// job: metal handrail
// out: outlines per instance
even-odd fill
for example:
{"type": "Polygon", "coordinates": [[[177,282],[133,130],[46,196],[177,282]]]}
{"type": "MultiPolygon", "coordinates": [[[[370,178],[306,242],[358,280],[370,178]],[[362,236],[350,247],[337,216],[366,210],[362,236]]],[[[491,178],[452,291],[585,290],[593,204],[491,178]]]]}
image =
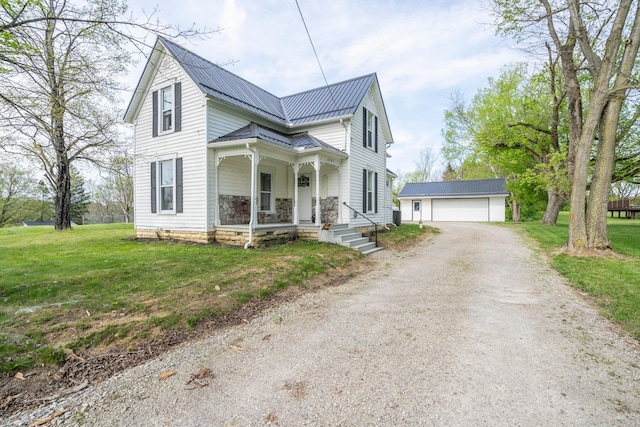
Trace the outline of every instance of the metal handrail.
{"type": "Polygon", "coordinates": [[[345,202],[343,202],[343,206],[344,205],[350,209],[358,215],[359,215],[374,225],[375,229],[375,246],[378,247],[377,227],[377,223],[374,222],[363,214],[350,206],[345,202]]]}

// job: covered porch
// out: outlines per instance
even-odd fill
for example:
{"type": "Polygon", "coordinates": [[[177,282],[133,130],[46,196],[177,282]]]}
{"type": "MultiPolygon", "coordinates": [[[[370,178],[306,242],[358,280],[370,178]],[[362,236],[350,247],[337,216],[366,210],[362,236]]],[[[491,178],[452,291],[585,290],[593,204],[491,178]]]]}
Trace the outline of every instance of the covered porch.
{"type": "Polygon", "coordinates": [[[208,145],[211,164],[209,175],[210,191],[210,222],[215,241],[237,245],[254,246],[285,241],[297,238],[317,240],[320,225],[342,223],[342,164],[348,155],[307,134],[286,135],[253,123],[225,136],[212,141],[208,145]]]}

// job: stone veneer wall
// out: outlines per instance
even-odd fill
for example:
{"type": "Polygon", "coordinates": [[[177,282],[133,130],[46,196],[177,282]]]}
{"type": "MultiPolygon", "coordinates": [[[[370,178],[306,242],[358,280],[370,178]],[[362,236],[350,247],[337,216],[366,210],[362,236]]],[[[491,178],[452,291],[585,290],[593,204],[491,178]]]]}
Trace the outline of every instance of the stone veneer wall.
{"type": "MultiPolygon", "coordinates": [[[[338,221],[338,197],[328,197],[320,199],[321,217],[321,223],[329,223],[336,224],[338,221]]],[[[315,207],[315,196],[312,199],[312,206],[315,207]]]]}
{"type": "MultiPolygon", "coordinates": [[[[243,196],[219,195],[220,211],[220,221],[221,225],[234,225],[249,224],[250,218],[250,197],[243,196]]],[[[276,213],[257,212],[258,224],[287,223],[293,223],[292,219],[293,203],[292,199],[285,199],[277,198],[275,202],[276,213]]]]}

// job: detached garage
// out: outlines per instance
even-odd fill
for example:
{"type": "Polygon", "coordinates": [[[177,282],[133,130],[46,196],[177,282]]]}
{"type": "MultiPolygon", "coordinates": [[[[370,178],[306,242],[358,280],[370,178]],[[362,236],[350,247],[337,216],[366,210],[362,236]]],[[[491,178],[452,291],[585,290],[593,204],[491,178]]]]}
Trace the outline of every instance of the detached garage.
{"type": "Polygon", "coordinates": [[[400,206],[402,222],[437,221],[505,222],[505,199],[509,196],[504,179],[488,179],[484,180],[411,183],[406,184],[397,197],[400,202],[400,206]]]}

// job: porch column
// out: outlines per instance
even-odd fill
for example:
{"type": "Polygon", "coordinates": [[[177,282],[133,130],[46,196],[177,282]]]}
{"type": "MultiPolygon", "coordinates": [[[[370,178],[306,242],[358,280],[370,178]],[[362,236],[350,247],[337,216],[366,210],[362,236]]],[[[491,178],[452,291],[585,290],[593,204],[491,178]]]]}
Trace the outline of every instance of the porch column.
{"type": "Polygon", "coordinates": [[[217,227],[221,225],[220,216],[219,193],[219,165],[222,160],[219,156],[218,152],[216,151],[214,162],[215,166],[214,175],[214,217],[215,215],[214,222],[215,226],[217,227]]]}
{"type": "Polygon", "coordinates": [[[338,224],[342,224],[343,213],[341,212],[343,211],[342,206],[342,166],[337,166],[336,169],[337,169],[338,179],[338,215],[337,222],[338,224]]]}
{"type": "Polygon", "coordinates": [[[321,224],[321,218],[320,195],[320,170],[321,164],[318,156],[317,155],[314,161],[314,166],[316,173],[316,194],[315,217],[315,224],[317,225],[321,224]]]}
{"type": "Polygon", "coordinates": [[[298,194],[298,177],[300,165],[296,163],[292,165],[294,176],[294,185],[293,208],[293,225],[299,225],[299,217],[298,194]]]}

